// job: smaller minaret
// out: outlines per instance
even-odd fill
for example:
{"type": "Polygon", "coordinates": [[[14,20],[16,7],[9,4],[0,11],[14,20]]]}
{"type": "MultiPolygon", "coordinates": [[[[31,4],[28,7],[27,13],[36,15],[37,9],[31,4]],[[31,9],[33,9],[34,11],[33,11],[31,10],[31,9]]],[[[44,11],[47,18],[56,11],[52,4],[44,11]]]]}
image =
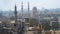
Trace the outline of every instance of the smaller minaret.
{"type": "Polygon", "coordinates": [[[15,17],[15,22],[14,26],[18,25],[17,24],[17,6],[15,4],[15,13],[14,11],[15,17]]]}

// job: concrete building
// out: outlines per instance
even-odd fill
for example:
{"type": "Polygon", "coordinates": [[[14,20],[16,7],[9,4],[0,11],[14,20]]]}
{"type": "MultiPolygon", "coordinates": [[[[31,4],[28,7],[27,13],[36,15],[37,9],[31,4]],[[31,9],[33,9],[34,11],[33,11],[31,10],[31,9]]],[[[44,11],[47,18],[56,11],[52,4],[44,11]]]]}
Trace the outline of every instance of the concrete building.
{"type": "Polygon", "coordinates": [[[38,18],[38,14],[36,6],[35,8],[34,6],[32,10],[33,12],[33,18],[36,19],[38,18]]]}
{"type": "Polygon", "coordinates": [[[60,26],[60,17],[58,17],[58,22],[60,26]]]}

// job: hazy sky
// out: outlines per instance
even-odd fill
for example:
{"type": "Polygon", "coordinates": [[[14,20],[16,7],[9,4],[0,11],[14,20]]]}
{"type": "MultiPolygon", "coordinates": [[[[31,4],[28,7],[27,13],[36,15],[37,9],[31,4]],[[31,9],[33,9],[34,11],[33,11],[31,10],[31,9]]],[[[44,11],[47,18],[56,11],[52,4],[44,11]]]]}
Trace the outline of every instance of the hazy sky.
{"type": "Polygon", "coordinates": [[[27,8],[27,5],[28,1],[29,1],[30,5],[30,9],[34,8],[32,7],[35,6],[39,9],[44,8],[50,9],[51,8],[60,8],[60,0],[5,0],[0,0],[0,10],[14,10],[14,6],[16,3],[18,10],[21,9],[21,2],[23,1],[24,8],[27,8]]]}

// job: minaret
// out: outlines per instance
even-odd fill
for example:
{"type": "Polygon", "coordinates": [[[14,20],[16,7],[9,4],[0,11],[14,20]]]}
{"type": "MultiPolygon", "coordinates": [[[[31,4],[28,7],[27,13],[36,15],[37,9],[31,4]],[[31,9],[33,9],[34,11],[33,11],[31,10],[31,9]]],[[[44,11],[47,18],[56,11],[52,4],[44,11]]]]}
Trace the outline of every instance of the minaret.
{"type": "Polygon", "coordinates": [[[30,25],[30,11],[29,4],[29,0],[28,2],[28,11],[29,23],[29,27],[30,25]]]}
{"type": "Polygon", "coordinates": [[[18,25],[17,24],[17,6],[15,4],[15,13],[14,11],[15,17],[15,22],[14,26],[18,25]]]}
{"type": "Polygon", "coordinates": [[[22,17],[23,19],[23,3],[22,1],[21,5],[22,17]]]}
{"type": "Polygon", "coordinates": [[[28,3],[28,14],[30,10],[29,9],[30,9],[29,6],[29,1],[28,3]]]}
{"type": "Polygon", "coordinates": [[[25,22],[24,18],[23,9],[23,2],[22,1],[21,6],[22,18],[22,22],[25,22]]]}

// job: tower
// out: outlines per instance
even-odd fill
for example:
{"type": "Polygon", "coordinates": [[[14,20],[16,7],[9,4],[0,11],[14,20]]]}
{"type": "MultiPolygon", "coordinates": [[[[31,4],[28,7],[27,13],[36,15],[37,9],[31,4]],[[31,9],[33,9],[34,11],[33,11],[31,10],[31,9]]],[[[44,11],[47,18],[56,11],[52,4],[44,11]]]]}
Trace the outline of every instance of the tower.
{"type": "Polygon", "coordinates": [[[21,6],[22,18],[22,22],[25,22],[23,11],[23,2],[22,1],[21,6]]]}
{"type": "Polygon", "coordinates": [[[23,3],[22,1],[21,5],[22,17],[23,19],[23,3]]]}
{"type": "Polygon", "coordinates": [[[30,10],[29,5],[29,1],[28,4],[28,14],[30,18],[30,11],[29,13],[30,10]]]}
{"type": "Polygon", "coordinates": [[[28,3],[28,13],[29,23],[30,25],[30,13],[29,2],[28,3]]]}
{"type": "Polygon", "coordinates": [[[17,6],[15,5],[14,9],[15,7],[15,13],[14,11],[15,17],[15,22],[14,26],[17,26],[17,6]]]}

